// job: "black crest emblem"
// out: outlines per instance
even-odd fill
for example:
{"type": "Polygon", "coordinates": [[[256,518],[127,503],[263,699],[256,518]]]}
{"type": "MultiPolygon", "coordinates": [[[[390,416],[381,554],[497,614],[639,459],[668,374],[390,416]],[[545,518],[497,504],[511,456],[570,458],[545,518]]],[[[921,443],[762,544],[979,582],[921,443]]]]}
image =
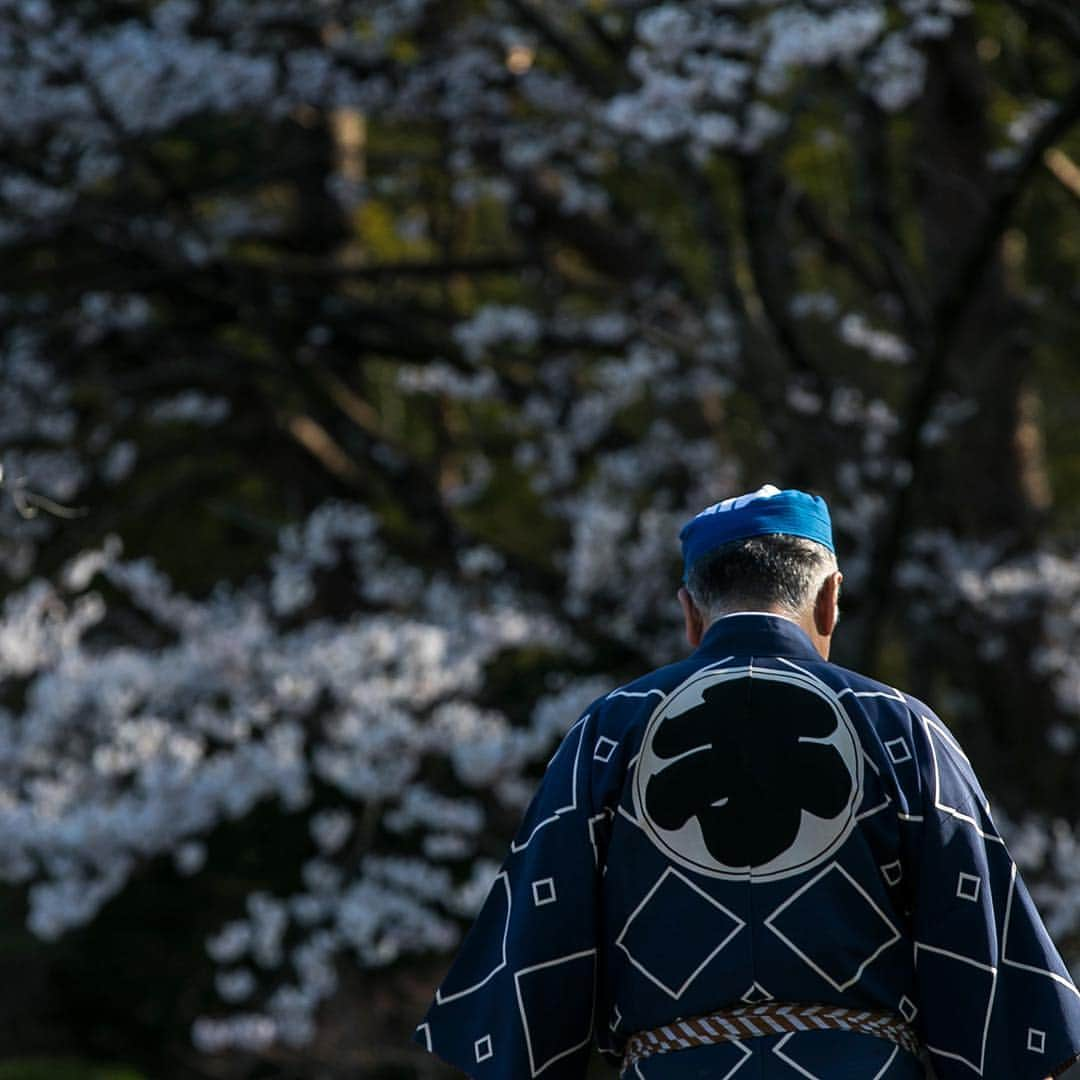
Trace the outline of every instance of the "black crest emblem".
{"type": "Polygon", "coordinates": [[[697,673],[661,703],[646,730],[634,780],[634,798],[638,819],[655,843],[677,862],[713,876],[767,881],[802,872],[832,854],[851,832],[862,789],[862,757],[854,728],[833,690],[807,672],[741,668],[697,673]]]}

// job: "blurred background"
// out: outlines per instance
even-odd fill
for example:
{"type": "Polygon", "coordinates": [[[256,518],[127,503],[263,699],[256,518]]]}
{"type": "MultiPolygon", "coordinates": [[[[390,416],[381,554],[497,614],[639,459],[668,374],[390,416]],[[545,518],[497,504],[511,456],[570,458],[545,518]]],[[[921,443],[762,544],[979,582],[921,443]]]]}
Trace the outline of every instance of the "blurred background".
{"type": "Polygon", "coordinates": [[[831,501],[845,586],[834,658],[929,700],[967,747],[1056,942],[1080,975],[1080,367],[1080,15],[1064,0],[69,0],[0,0],[0,956],[1,1080],[431,1079],[452,1074],[407,1041],[490,883],[557,739],[598,693],[686,653],[677,604],[679,525],[704,505],[767,482],[810,489],[831,501]]]}

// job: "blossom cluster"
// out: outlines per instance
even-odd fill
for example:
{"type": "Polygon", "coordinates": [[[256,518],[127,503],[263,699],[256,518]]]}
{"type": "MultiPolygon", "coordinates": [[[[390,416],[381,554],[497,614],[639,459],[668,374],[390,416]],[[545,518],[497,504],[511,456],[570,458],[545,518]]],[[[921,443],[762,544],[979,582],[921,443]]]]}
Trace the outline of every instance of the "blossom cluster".
{"type": "Polygon", "coordinates": [[[473,704],[491,658],[539,639],[556,648],[567,639],[552,620],[444,581],[409,582],[383,545],[369,512],[342,504],[326,504],[297,529],[286,528],[267,585],[219,591],[205,602],[183,597],[147,560],[124,560],[118,539],[71,561],[56,584],[37,578],[7,597],[0,623],[0,680],[26,682],[25,707],[0,712],[0,879],[29,885],[29,928],[47,941],[91,920],[145,859],[171,854],[183,874],[202,870],[206,839],[219,824],[242,817],[259,804],[274,800],[287,812],[309,811],[313,852],[303,871],[306,890],[288,899],[254,893],[244,914],[208,943],[211,956],[223,965],[218,988],[229,1003],[258,997],[259,985],[241,959],[262,971],[290,967],[297,979],[263,995],[259,1024],[246,1013],[239,1019],[199,1022],[194,1035],[202,1046],[249,1045],[265,1034],[297,1043],[310,1032],[314,1007],[334,989],[333,961],[347,950],[366,966],[390,963],[404,953],[450,947],[457,939],[456,917],[475,909],[486,879],[480,864],[456,887],[447,868],[469,864],[486,817],[485,802],[467,792],[502,792],[506,805],[519,812],[521,791],[499,783],[536,764],[600,686],[600,680],[567,679],[534,706],[531,725],[512,725],[505,713],[473,704]],[[381,605],[345,621],[309,620],[290,630],[277,621],[310,597],[312,572],[343,557],[368,583],[357,603],[381,605]],[[95,644],[93,633],[110,615],[99,588],[108,583],[173,639],[156,651],[125,643],[95,644]],[[390,848],[350,846],[358,811],[377,805],[390,848]],[[442,794],[424,783],[425,760],[448,760],[456,778],[456,794],[442,794]],[[337,792],[336,806],[313,803],[316,784],[337,792]],[[304,943],[283,952],[284,933],[293,924],[304,943]],[[405,842],[418,852],[413,857],[389,854],[405,842]]]}
{"type": "Polygon", "coordinates": [[[648,5],[638,14],[635,25],[636,44],[627,64],[640,85],[611,99],[605,118],[617,131],[634,132],[652,144],[685,138],[699,159],[720,148],[755,153],[786,124],[777,102],[804,73],[835,66],[842,69],[887,112],[896,112],[913,103],[923,88],[926,65],[921,43],[950,35],[955,19],[972,11],[966,0],[915,0],[900,5],[900,21],[890,18],[890,4],[866,1],[817,5],[785,4],[765,5],[745,0],[719,5],[703,2],[648,5]]]}

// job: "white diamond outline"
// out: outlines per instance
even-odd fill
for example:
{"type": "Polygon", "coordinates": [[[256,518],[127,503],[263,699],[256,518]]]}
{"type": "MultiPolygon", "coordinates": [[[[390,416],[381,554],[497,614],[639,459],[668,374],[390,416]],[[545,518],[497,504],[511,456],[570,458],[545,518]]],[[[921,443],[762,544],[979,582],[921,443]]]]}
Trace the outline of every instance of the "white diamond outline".
{"type": "Polygon", "coordinates": [[[474,1053],[477,1063],[490,1059],[494,1054],[490,1033],[486,1033],[484,1036],[474,1041],[474,1053]],[[482,1056],[480,1054],[480,1044],[486,1040],[487,1044],[487,1053],[482,1056]]]}
{"type": "Polygon", "coordinates": [[[1027,1034],[1027,1050],[1034,1053],[1045,1054],[1045,1044],[1046,1032],[1042,1030],[1029,1027],[1027,1034]],[[1038,1035],[1041,1040],[1040,1045],[1036,1047],[1032,1045],[1032,1035],[1038,1035]]]}
{"type": "Polygon", "coordinates": [[[895,886],[899,884],[903,877],[901,861],[898,859],[889,863],[881,865],[879,868],[887,884],[891,886],[895,886]],[[889,872],[894,866],[897,872],[895,878],[891,877],[889,872]]]}
{"type": "Polygon", "coordinates": [[[960,746],[943,725],[927,716],[919,714],[920,719],[924,726],[930,750],[934,774],[934,808],[945,814],[970,825],[979,836],[985,839],[1005,846],[1002,838],[994,833],[986,833],[974,818],[955,807],[946,804],[941,801],[941,775],[938,755],[931,729],[970,766],[970,761],[960,746]]]}
{"type": "Polygon", "coordinates": [[[912,1000],[904,993],[898,1003],[898,1008],[902,1016],[910,1025],[918,1014],[918,1008],[912,1000]],[[911,1010],[910,1015],[904,1007],[906,1001],[911,1010]]]}
{"type": "Polygon", "coordinates": [[[902,936],[896,927],[858,882],[835,860],[833,861],[790,896],[765,919],[763,924],[809,966],[838,991],[842,992],[858,982],[866,968],[885,950],[900,941],[902,936]],[[851,979],[844,983],[839,983],[818,966],[775,926],[772,921],[801,895],[834,869],[839,871],[843,876],[863,897],[873,910],[877,913],[892,932],[893,936],[862,962],[851,979]]]}
{"type": "Polygon", "coordinates": [[[553,877],[538,879],[531,882],[534,906],[537,907],[556,902],[557,896],[553,877]],[[537,890],[537,886],[549,884],[551,889],[550,895],[544,899],[540,899],[537,890]]]}
{"type": "Polygon", "coordinates": [[[512,897],[508,871],[504,870],[495,876],[492,886],[493,891],[495,882],[502,878],[505,886],[507,901],[506,921],[504,926],[502,940],[502,959],[483,979],[466,989],[447,995],[442,994],[441,986],[436,989],[435,999],[437,1003],[441,1005],[460,998],[472,993],[479,989],[492,979],[501,970],[507,966],[507,947],[508,933],[511,919],[512,897]]]}
{"type": "Polygon", "coordinates": [[[902,735],[893,739],[885,741],[883,744],[893,764],[900,764],[913,760],[913,756],[907,742],[902,735]],[[893,745],[899,743],[903,749],[904,756],[896,756],[893,751],[893,745]]]}
{"type": "Polygon", "coordinates": [[[618,742],[606,736],[599,736],[596,742],[596,747],[594,750],[593,759],[605,763],[609,762],[614,751],[618,747],[618,742]],[[607,749],[607,756],[601,756],[600,747],[600,743],[609,743],[611,747],[607,749]]]}
{"type": "MultiPolygon", "coordinates": [[[[772,1049],[772,1053],[809,1080],[825,1080],[809,1071],[782,1052],[783,1045],[800,1032],[790,1032],[780,1039],[772,1049]]],[[[880,1080],[887,1076],[888,1071],[900,1050],[900,1046],[896,1045],[882,1067],[870,1080],[880,1080]]]]}
{"type": "Polygon", "coordinates": [[[531,1073],[531,1077],[535,1077],[556,1061],[589,1044],[592,1035],[595,1018],[596,998],[595,988],[596,978],[596,964],[597,948],[592,948],[552,959],[520,969],[514,973],[515,992],[526,1043],[531,1073]],[[563,963],[589,955],[593,956],[593,979],[592,1010],[588,1027],[588,1034],[583,1041],[557,1054],[536,1069],[528,1022],[520,987],[520,977],[531,972],[563,963]]]}
{"type": "Polygon", "coordinates": [[[1013,861],[1010,872],[1010,882],[1006,905],[1000,959],[1001,963],[1018,969],[1045,976],[1058,983],[1080,998],[1080,990],[1070,981],[1058,974],[1047,969],[1042,969],[1008,959],[1007,954],[1007,946],[1011,912],[1017,874],[1017,866],[1013,861]]]}
{"type": "Polygon", "coordinates": [[[824,1080],[810,1072],[781,1051],[784,1046],[797,1032],[790,1032],[778,1041],[772,1048],[772,1053],[800,1074],[810,1080],[824,1080]]]}
{"type": "Polygon", "coordinates": [[[512,840],[510,846],[511,853],[517,853],[527,848],[535,836],[543,827],[556,821],[563,815],[578,809],[577,794],[578,771],[585,724],[592,714],[585,714],[567,730],[566,735],[550,761],[549,766],[568,743],[570,737],[577,728],[578,740],[572,768],[571,785],[571,800],[569,804],[556,808],[553,814],[539,822],[533,829],[527,839],[520,845],[512,840]]]}
{"type": "MultiPolygon", "coordinates": [[[[670,692],[656,707],[648,719],[641,743],[641,749],[647,747],[663,712],[676,696],[700,678],[722,676],[717,682],[746,677],[792,684],[816,694],[833,710],[837,718],[837,727],[846,730],[855,753],[855,774],[853,778],[853,792],[848,807],[848,818],[841,831],[827,847],[802,864],[766,874],[756,873],[748,866],[745,871],[720,870],[694,862],[670,845],[660,836],[644,811],[639,770],[635,770],[631,790],[634,815],[624,814],[642,829],[653,844],[667,858],[696,873],[723,880],[748,881],[752,884],[775,881],[803,874],[838,852],[848,840],[858,823],[858,808],[864,798],[865,774],[863,763],[866,758],[856,725],[841,702],[835,689],[816,675],[783,657],[775,658],[799,674],[775,668],[754,668],[752,657],[747,665],[716,670],[698,669],[670,692]]],[[[805,743],[826,741],[804,738],[805,743]]]]}
{"type": "Polygon", "coordinates": [[[959,872],[957,882],[957,886],[956,897],[971,902],[977,902],[980,894],[982,881],[979,876],[970,874],[963,872],[959,872]],[[973,882],[975,886],[973,896],[962,890],[963,886],[969,882],[973,882]]]}
{"type": "Polygon", "coordinates": [[[671,867],[667,867],[628,917],[615,940],[615,945],[624,951],[631,963],[649,979],[674,999],[678,1000],[694,980],[709,963],[748,924],[678,871],[671,867]],[[674,876],[700,895],[707,901],[734,920],[736,925],[721,942],[688,977],[677,991],[672,990],[639,962],[621,941],[632,922],[664,882],[668,875],[674,876]]]}
{"type": "MultiPolygon", "coordinates": [[[[729,1080],[740,1069],[746,1064],[747,1060],[753,1057],[753,1052],[746,1047],[743,1043],[738,1040],[731,1040],[728,1045],[734,1045],[744,1056],[723,1076],[718,1078],[718,1080],[729,1080]]],[[[637,1075],[641,1076],[640,1070],[637,1075]]]]}
{"type": "MultiPolygon", "coordinates": [[[[739,1040],[735,1039],[731,1040],[724,1040],[741,1052],[744,1056],[723,1076],[716,1079],[718,1080],[729,1080],[742,1066],[746,1064],[747,1060],[753,1057],[753,1052],[739,1040]]],[[[634,1067],[638,1080],[646,1080],[640,1071],[639,1062],[635,1061],[634,1067]]]]}
{"type": "Polygon", "coordinates": [[[914,944],[914,964],[918,967],[918,954],[920,949],[929,952],[949,957],[991,973],[992,977],[978,1065],[959,1054],[943,1050],[926,1043],[926,1049],[942,1057],[960,1061],[974,1070],[981,1077],[985,1066],[985,1057],[990,1025],[996,993],[998,972],[996,967],[979,962],[963,955],[939,947],[926,945],[917,941],[914,944]]]}

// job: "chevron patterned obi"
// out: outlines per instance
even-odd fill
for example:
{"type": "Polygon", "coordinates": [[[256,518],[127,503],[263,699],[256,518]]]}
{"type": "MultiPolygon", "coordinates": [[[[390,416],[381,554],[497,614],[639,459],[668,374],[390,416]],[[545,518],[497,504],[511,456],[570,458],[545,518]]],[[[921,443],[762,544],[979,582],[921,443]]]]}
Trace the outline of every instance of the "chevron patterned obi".
{"type": "Polygon", "coordinates": [[[673,1021],[669,1024],[629,1036],[622,1064],[622,1071],[632,1068],[636,1062],[651,1055],[716,1043],[770,1035],[817,1030],[846,1030],[883,1038],[916,1055],[920,1053],[920,1043],[913,1029],[896,1014],[818,1004],[771,1003],[742,1007],[673,1021]]]}

